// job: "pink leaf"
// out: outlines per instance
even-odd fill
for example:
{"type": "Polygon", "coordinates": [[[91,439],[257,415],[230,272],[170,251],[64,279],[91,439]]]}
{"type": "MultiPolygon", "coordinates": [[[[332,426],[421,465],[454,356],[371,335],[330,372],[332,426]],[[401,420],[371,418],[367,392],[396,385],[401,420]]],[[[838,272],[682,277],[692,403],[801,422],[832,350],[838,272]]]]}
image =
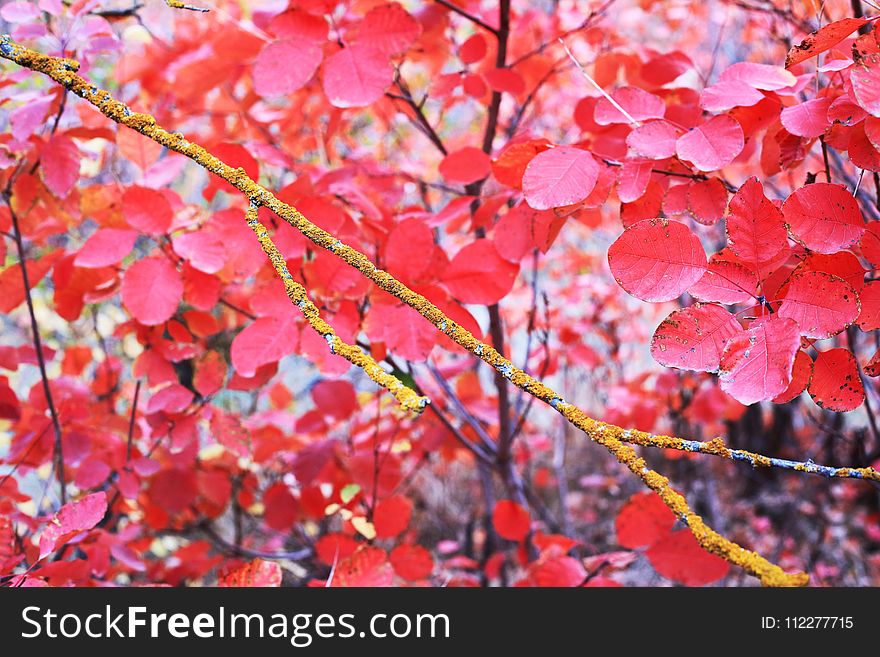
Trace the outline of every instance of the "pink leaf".
{"type": "Polygon", "coordinates": [[[75,184],[79,175],[80,159],[80,152],[72,139],[64,135],[56,134],[49,139],[42,151],[40,170],[45,184],[54,195],[60,198],[65,198],[69,193],[75,184]]]}
{"type": "Polygon", "coordinates": [[[814,99],[783,109],[780,116],[783,127],[793,135],[809,138],[814,138],[823,134],[830,123],[828,112],[832,99],[826,97],[814,99]]]}
{"type": "Polygon", "coordinates": [[[237,373],[246,377],[253,377],[260,366],[278,361],[296,350],[298,342],[298,333],[292,320],[284,320],[273,317],[263,317],[255,320],[237,335],[233,340],[230,352],[231,361],[237,373]]]}
{"type": "MultiPolygon", "coordinates": [[[[636,87],[622,87],[612,92],[611,97],[636,121],[641,121],[664,118],[666,106],[662,98],[636,87]]],[[[629,124],[631,120],[617,109],[607,98],[603,97],[597,101],[594,111],[594,120],[598,125],[629,124]]]]}
{"type": "Polygon", "coordinates": [[[785,221],[793,237],[808,248],[823,253],[833,253],[846,248],[860,240],[865,229],[863,220],[856,201],[846,188],[840,185],[825,183],[813,183],[796,190],[783,204],[782,210],[785,221]]]}
{"type": "Polygon", "coordinates": [[[650,219],[641,221],[628,228],[610,247],[608,253],[608,263],[616,281],[630,294],[644,301],[657,302],[675,299],[700,279],[707,268],[706,254],[697,236],[686,226],[678,222],[661,219],[650,219]]]}
{"type": "Polygon", "coordinates": [[[651,342],[651,354],[657,362],[665,366],[689,370],[712,372],[719,369],[721,355],[728,340],[744,331],[734,315],[716,304],[698,304],[671,313],[656,329],[651,342]]]}
{"type": "Polygon", "coordinates": [[[779,90],[794,85],[798,79],[790,72],[781,67],[750,62],[737,62],[729,67],[720,74],[719,81],[723,82],[737,80],[745,83],[756,89],[771,91],[779,90]]]}
{"type": "Polygon", "coordinates": [[[77,254],[74,260],[74,264],[79,267],[90,268],[100,268],[118,263],[130,253],[138,236],[138,232],[131,230],[108,228],[101,228],[91,235],[77,254]]]}
{"type": "Polygon", "coordinates": [[[284,39],[264,45],[253,64],[254,90],[262,97],[273,97],[289,95],[306,85],[315,73],[323,58],[323,51],[318,44],[307,40],[284,39]]]}
{"type": "Polygon", "coordinates": [[[540,210],[575,204],[587,198],[597,183],[599,172],[599,166],[590,152],[581,149],[565,146],[559,146],[539,153],[531,160],[526,168],[522,181],[525,199],[532,208],[540,210]]]}
{"type": "Polygon", "coordinates": [[[661,160],[675,155],[676,149],[676,141],[679,135],[679,131],[669,123],[661,120],[646,123],[630,132],[626,139],[627,146],[637,155],[654,160],[661,160]]]}
{"type": "Polygon", "coordinates": [[[865,332],[880,329],[880,281],[870,281],[859,294],[861,309],[858,319],[858,324],[860,329],[865,332]]]}
{"type": "Polygon", "coordinates": [[[393,2],[375,7],[368,12],[359,26],[356,43],[371,47],[385,55],[396,55],[405,52],[419,36],[422,30],[419,22],[412,16],[397,2],[393,2]]]}
{"type": "Polygon", "coordinates": [[[719,115],[684,134],[676,142],[676,152],[679,158],[692,162],[696,168],[702,171],[712,171],[720,169],[727,165],[742,151],[744,144],[744,137],[742,129],[737,121],[726,115],[719,115]]]}
{"type": "Polygon", "coordinates": [[[723,217],[727,208],[728,193],[726,188],[719,178],[709,178],[711,179],[692,182],[688,187],[687,196],[688,208],[695,220],[704,225],[714,225],[723,217]]]}
{"type": "Polygon", "coordinates": [[[800,336],[797,323],[790,319],[773,316],[754,321],[748,330],[729,341],[722,355],[720,376],[721,388],[739,402],[746,405],[773,398],[786,390],[791,380],[795,355],[800,345],[800,336]]]}
{"type": "Polygon", "coordinates": [[[39,559],[43,559],[75,537],[79,533],[93,528],[100,522],[107,510],[107,501],[105,492],[98,492],[84,497],[80,500],[66,504],[55,515],[42,532],[39,542],[40,552],[39,559]]]}
{"type": "Polygon", "coordinates": [[[700,99],[700,108],[710,112],[724,112],[737,107],[750,107],[758,103],[765,98],[763,93],[747,83],[740,80],[729,80],[717,83],[703,90],[700,99]]]}
{"type": "Polygon", "coordinates": [[[855,321],[859,314],[859,301],[855,290],[841,278],[822,272],[808,271],[795,274],[790,280],[784,299],[777,312],[777,317],[788,317],[797,322],[801,334],[809,338],[823,339],[838,334],[855,321]]]}
{"type": "Polygon", "coordinates": [[[872,54],[865,57],[856,65],[851,68],[850,78],[852,85],[852,91],[860,107],[873,116],[880,117],[880,55],[872,54]]]}
{"type": "Polygon", "coordinates": [[[394,72],[386,55],[374,49],[357,43],[338,52],[325,61],[323,69],[323,88],[332,106],[343,108],[368,106],[382,97],[385,91],[392,84],[394,72]]]}
{"type": "Polygon", "coordinates": [[[183,283],[179,273],[165,257],[150,257],[133,263],[125,273],[121,288],[123,306],[141,323],[147,325],[156,325],[165,322],[174,315],[183,293],[183,283]]]}

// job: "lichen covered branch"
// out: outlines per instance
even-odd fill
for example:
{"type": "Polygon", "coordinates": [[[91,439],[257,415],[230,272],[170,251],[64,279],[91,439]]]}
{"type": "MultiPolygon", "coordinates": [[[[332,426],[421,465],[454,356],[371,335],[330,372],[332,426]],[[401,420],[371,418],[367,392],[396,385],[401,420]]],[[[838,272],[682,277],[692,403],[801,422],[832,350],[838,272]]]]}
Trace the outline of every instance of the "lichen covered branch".
{"type": "Polygon", "coordinates": [[[287,295],[291,301],[302,313],[311,327],[326,341],[332,353],[339,355],[360,368],[376,383],[390,392],[404,409],[418,413],[422,411],[429,402],[427,397],[421,396],[379,366],[375,360],[357,346],[348,344],[339,337],[330,324],[321,317],[319,310],[308,297],[306,289],[292,277],[284,258],[270,238],[267,228],[258,220],[258,206],[252,202],[246,214],[247,225],[254,231],[261,246],[284,285],[287,295]]]}

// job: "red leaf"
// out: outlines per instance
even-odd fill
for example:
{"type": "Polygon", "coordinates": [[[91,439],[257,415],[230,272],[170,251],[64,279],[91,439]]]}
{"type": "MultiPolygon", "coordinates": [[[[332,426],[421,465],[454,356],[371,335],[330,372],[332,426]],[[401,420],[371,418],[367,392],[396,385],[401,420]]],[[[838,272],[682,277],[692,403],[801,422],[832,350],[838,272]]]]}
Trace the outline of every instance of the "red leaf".
{"type": "Polygon", "coordinates": [[[448,180],[468,184],[483,179],[491,173],[491,161],[488,155],[480,149],[475,147],[466,147],[448,154],[444,157],[439,166],[439,170],[442,176],[448,180]]]}
{"type": "Polygon", "coordinates": [[[258,558],[218,577],[217,587],[280,587],[282,582],[282,572],[280,564],[258,558]]]}
{"type": "Polygon", "coordinates": [[[366,15],[358,27],[358,33],[356,43],[366,45],[387,56],[400,54],[406,51],[421,34],[421,26],[397,1],[372,8],[366,15]]]}
{"type": "Polygon", "coordinates": [[[489,305],[496,303],[500,300],[511,290],[519,269],[518,265],[501,258],[491,240],[479,239],[460,250],[452,260],[444,275],[443,282],[453,296],[463,303],[489,305]]]}
{"type": "Polygon", "coordinates": [[[407,498],[401,495],[393,495],[378,502],[374,511],[373,520],[377,538],[394,538],[406,529],[410,521],[412,510],[412,502],[407,498]]]}
{"type": "Polygon", "coordinates": [[[384,550],[374,547],[364,547],[360,548],[349,557],[339,562],[333,572],[329,583],[330,587],[389,587],[393,585],[394,579],[394,572],[384,550]]]}
{"type": "Polygon", "coordinates": [[[870,263],[876,266],[880,266],[880,222],[872,222],[868,224],[860,242],[860,246],[862,254],[870,263]]]}
{"type": "Polygon", "coordinates": [[[202,357],[195,361],[195,371],[193,381],[193,385],[200,394],[205,397],[212,395],[221,389],[226,378],[227,368],[225,360],[218,352],[212,350],[205,353],[202,357]]]}
{"type": "Polygon", "coordinates": [[[854,356],[848,349],[836,348],[818,354],[814,364],[813,373],[808,390],[815,403],[826,410],[844,412],[855,410],[864,402],[865,392],[859,376],[858,367],[854,356]]]}
{"type": "Polygon", "coordinates": [[[521,189],[523,177],[528,164],[536,155],[548,149],[552,145],[545,139],[535,139],[512,144],[505,147],[497,159],[492,162],[492,172],[497,181],[503,184],[516,189],[521,189]]]}
{"type": "Polygon", "coordinates": [[[155,393],[151,398],[147,407],[147,412],[152,413],[163,411],[167,413],[179,413],[183,411],[192,403],[194,396],[192,391],[177,383],[172,383],[155,393]]]}
{"type": "Polygon", "coordinates": [[[315,544],[315,553],[319,560],[326,565],[332,566],[352,555],[361,545],[351,537],[340,533],[332,533],[321,536],[315,544]]]}
{"type": "Polygon", "coordinates": [[[45,145],[42,151],[39,168],[44,182],[50,191],[59,198],[66,198],[76,182],[79,175],[80,161],[80,152],[72,139],[64,135],[54,134],[45,145]]]}
{"type": "Polygon", "coordinates": [[[425,255],[434,252],[434,237],[430,228],[422,221],[418,219],[406,219],[398,224],[391,232],[385,245],[385,264],[388,271],[397,277],[409,281],[416,281],[431,264],[431,260],[425,255]]]}
{"type": "Polygon", "coordinates": [[[828,112],[832,99],[827,97],[814,99],[783,109],[780,116],[783,127],[791,134],[807,138],[814,138],[823,134],[830,123],[828,112]]]}
{"type": "Polygon", "coordinates": [[[678,222],[661,219],[650,219],[641,221],[630,227],[610,246],[608,253],[608,263],[616,281],[630,294],[644,301],[657,302],[675,299],[700,279],[707,268],[706,254],[699,240],[687,226],[678,222]]]}
{"type": "Polygon", "coordinates": [[[704,225],[714,225],[723,217],[727,208],[728,193],[723,183],[717,178],[711,178],[704,181],[695,181],[689,185],[687,193],[688,208],[690,212],[698,222],[704,225]]]}
{"type": "Polygon", "coordinates": [[[525,90],[525,82],[520,74],[513,70],[506,68],[490,68],[484,72],[484,77],[489,86],[493,91],[509,93],[515,95],[522,94],[525,90]]]}
{"type": "Polygon", "coordinates": [[[530,565],[528,579],[530,585],[538,587],[577,587],[584,583],[587,573],[582,563],[573,557],[551,553],[546,555],[542,555],[539,560],[530,565]]]}
{"type": "Polygon", "coordinates": [[[796,353],[800,345],[799,327],[793,320],[773,316],[755,320],[747,331],[729,340],[721,359],[720,381],[722,389],[742,404],[747,405],[760,401],[771,399],[786,390],[792,378],[792,369],[796,353]]]}
{"type": "Polygon", "coordinates": [[[121,289],[123,304],[140,323],[147,325],[155,325],[163,323],[174,315],[183,294],[183,283],[179,273],[167,259],[162,257],[150,257],[133,263],[125,273],[121,289]]]}
{"type": "Polygon", "coordinates": [[[661,160],[674,156],[676,151],[676,142],[679,135],[679,130],[663,120],[646,122],[628,134],[626,140],[627,146],[637,155],[655,160],[661,160]]]}
{"type": "Polygon", "coordinates": [[[254,376],[258,368],[264,365],[275,362],[297,350],[298,334],[292,319],[282,319],[274,317],[262,317],[251,323],[233,339],[230,352],[231,362],[237,373],[246,377],[254,376]]]}
{"type": "Polygon", "coordinates": [[[809,35],[800,43],[792,47],[786,56],[785,67],[788,68],[820,54],[832,48],[868,22],[865,18],[845,18],[826,25],[809,35]]]}
{"type": "Polygon", "coordinates": [[[399,545],[390,552],[390,560],[396,574],[401,577],[410,581],[418,581],[427,579],[432,573],[434,566],[434,562],[430,552],[426,549],[418,545],[399,545]]]}
{"type": "Polygon", "coordinates": [[[111,228],[102,228],[92,234],[78,252],[74,260],[74,264],[79,267],[90,268],[99,268],[119,263],[122,259],[130,253],[138,236],[137,231],[111,228]]]}
{"type": "Polygon", "coordinates": [[[785,391],[773,398],[772,402],[781,404],[791,401],[805,391],[810,382],[813,371],[813,362],[807,353],[802,350],[797,351],[793,365],[791,381],[785,391]]]}
{"type": "Polygon", "coordinates": [[[525,199],[532,208],[542,210],[578,203],[588,197],[598,181],[599,167],[592,154],[584,150],[567,146],[558,146],[538,154],[531,160],[526,168],[522,182],[525,199]]]}
{"type": "Polygon", "coordinates": [[[846,188],[840,185],[825,183],[812,183],[797,190],[783,203],[782,212],[793,238],[808,248],[823,253],[833,253],[846,248],[861,239],[865,229],[863,220],[856,201],[846,188]]]}
{"type": "Polygon", "coordinates": [[[870,331],[880,328],[880,281],[870,281],[859,294],[861,309],[858,319],[859,328],[863,331],[870,331]]]}
{"type": "Polygon", "coordinates": [[[289,95],[305,86],[312,77],[323,59],[323,52],[319,44],[307,40],[287,38],[267,44],[263,47],[253,64],[254,90],[262,97],[273,97],[289,95]]]}
{"type": "MultiPolygon", "coordinates": [[[[666,106],[662,98],[636,87],[623,87],[613,91],[610,96],[637,122],[663,118],[666,110],[666,106]]],[[[597,101],[594,111],[594,120],[599,125],[624,124],[632,123],[631,119],[621,112],[604,96],[597,101]]]]}
{"type": "Polygon", "coordinates": [[[468,38],[460,47],[458,55],[464,64],[472,64],[478,62],[484,58],[487,53],[488,49],[486,40],[482,34],[477,33],[468,38]]]}
{"type": "Polygon", "coordinates": [[[295,498],[290,491],[287,485],[282,482],[278,482],[267,488],[263,495],[264,513],[264,520],[269,527],[277,531],[288,533],[292,530],[298,514],[298,506],[295,498]]]}
{"type": "Polygon", "coordinates": [[[499,536],[512,541],[521,541],[528,535],[530,527],[530,517],[528,511],[518,504],[510,500],[499,500],[495,505],[492,516],[493,524],[499,536]]]}
{"type": "Polygon", "coordinates": [[[740,124],[732,118],[726,115],[719,115],[679,137],[676,143],[676,152],[679,158],[692,162],[699,171],[714,171],[722,168],[730,163],[742,151],[744,144],[744,136],[740,124]]]}
{"type": "Polygon", "coordinates": [[[349,381],[322,379],[311,388],[311,395],[318,409],[325,415],[341,420],[349,418],[359,407],[354,387],[349,381]]]}
{"type": "Polygon", "coordinates": [[[664,366],[690,370],[712,372],[718,370],[722,353],[726,343],[730,338],[744,331],[735,316],[716,304],[698,304],[671,313],[657,328],[652,338],[650,351],[655,360],[664,366]]]}
{"type": "Polygon", "coordinates": [[[162,234],[168,231],[173,219],[173,210],[167,198],[160,192],[153,189],[137,186],[132,186],[125,189],[122,201],[122,211],[126,221],[132,227],[149,234],[162,234]]]}
{"type": "Polygon", "coordinates": [[[808,271],[795,274],[790,280],[784,299],[778,310],[777,316],[790,318],[797,322],[801,334],[809,338],[823,339],[838,334],[855,321],[859,314],[859,301],[856,293],[851,286],[840,278],[823,272],[808,271]]]}
{"type": "Polygon", "coordinates": [[[384,92],[392,84],[394,72],[386,55],[372,48],[357,43],[338,52],[325,61],[323,69],[323,88],[331,104],[336,107],[343,108],[368,106],[383,96],[384,92]]]}
{"type": "Polygon", "coordinates": [[[689,586],[700,586],[712,583],[724,577],[729,572],[729,563],[721,558],[704,550],[699,544],[689,530],[684,529],[671,533],[652,545],[646,552],[646,556],[658,573],[665,577],[689,586]]]}
{"type": "Polygon", "coordinates": [[[780,252],[787,248],[787,235],[781,211],[764,195],[762,184],[754,177],[746,181],[730,201],[730,214],[727,220],[726,227],[729,247],[744,263],[761,278],[770,273],[767,263],[773,261],[780,252]]]}
{"type": "Polygon", "coordinates": [[[615,523],[618,544],[629,549],[635,549],[653,544],[668,534],[675,524],[676,519],[673,513],[656,494],[649,492],[643,492],[633,495],[621,509],[617,516],[615,523]]]}
{"type": "Polygon", "coordinates": [[[98,492],[84,497],[77,501],[66,504],[58,511],[43,531],[40,537],[39,544],[40,550],[39,559],[43,559],[82,532],[93,528],[101,521],[107,510],[107,501],[105,492],[98,492]]]}
{"type": "MultiPolygon", "coordinates": [[[[22,274],[20,266],[16,263],[16,265],[5,267],[0,273],[0,313],[9,313],[25,301],[25,293],[22,274]]],[[[26,260],[25,266],[28,274],[29,287],[32,288],[38,284],[64,253],[60,249],[42,254],[37,260],[26,260]]]]}
{"type": "Polygon", "coordinates": [[[374,323],[374,317],[378,317],[378,321],[382,323],[382,338],[389,350],[412,363],[426,360],[437,343],[438,335],[434,332],[425,330],[424,318],[419,315],[415,310],[404,304],[397,304],[389,306],[376,306],[370,310],[369,316],[371,328],[374,323]]]}

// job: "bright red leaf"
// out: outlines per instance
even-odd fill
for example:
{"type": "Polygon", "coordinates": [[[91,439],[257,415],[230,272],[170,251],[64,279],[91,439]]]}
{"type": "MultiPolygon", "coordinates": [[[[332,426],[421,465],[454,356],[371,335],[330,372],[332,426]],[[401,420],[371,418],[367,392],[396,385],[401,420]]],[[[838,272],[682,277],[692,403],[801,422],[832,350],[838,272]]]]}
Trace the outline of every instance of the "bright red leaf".
{"type": "Polygon", "coordinates": [[[644,301],[668,301],[678,297],[702,277],[707,267],[706,254],[698,238],[685,225],[678,222],[659,219],[642,221],[628,228],[609,248],[608,260],[611,271],[618,283],[630,294],[644,301]]]}
{"type": "Polygon", "coordinates": [[[808,390],[814,402],[819,406],[829,411],[844,412],[855,410],[865,401],[865,391],[859,376],[858,365],[851,351],[843,348],[837,348],[819,353],[814,364],[812,378],[808,390]]]}
{"type": "Polygon", "coordinates": [[[797,322],[800,331],[805,337],[822,339],[830,337],[842,331],[859,317],[859,299],[854,289],[842,279],[823,272],[808,271],[794,275],[790,280],[784,299],[778,309],[777,316],[790,318],[797,322]]]}
{"type": "Polygon", "coordinates": [[[489,305],[496,303],[500,300],[511,290],[519,269],[517,265],[506,260],[499,255],[491,240],[479,239],[457,252],[443,276],[443,281],[453,296],[463,303],[489,305]]]}
{"type": "Polygon", "coordinates": [[[521,541],[528,535],[531,523],[528,511],[514,501],[508,500],[498,500],[495,505],[492,516],[493,524],[499,536],[512,541],[521,541]]]}
{"type": "Polygon", "coordinates": [[[355,44],[341,50],[327,59],[323,67],[323,88],[331,104],[336,107],[343,108],[368,106],[380,98],[393,81],[393,70],[386,55],[372,47],[355,44]]]}

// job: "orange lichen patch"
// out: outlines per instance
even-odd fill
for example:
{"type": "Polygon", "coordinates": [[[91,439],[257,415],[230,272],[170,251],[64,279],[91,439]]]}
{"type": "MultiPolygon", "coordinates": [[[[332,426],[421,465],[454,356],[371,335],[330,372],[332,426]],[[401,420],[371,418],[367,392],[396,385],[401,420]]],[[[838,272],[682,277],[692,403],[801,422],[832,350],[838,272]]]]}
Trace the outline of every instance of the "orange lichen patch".
{"type": "Polygon", "coordinates": [[[306,289],[292,278],[285,260],[270,237],[267,229],[258,219],[258,205],[251,204],[245,215],[248,224],[254,232],[261,246],[284,285],[287,295],[291,301],[302,313],[311,327],[326,340],[332,353],[339,355],[360,368],[376,383],[390,392],[404,409],[418,413],[422,411],[429,402],[428,398],[419,395],[396,378],[381,368],[371,357],[356,346],[347,344],[335,332],[331,325],[322,318],[318,309],[308,297],[306,289]]]}
{"type": "Polygon", "coordinates": [[[165,0],[166,5],[171,8],[176,9],[180,9],[193,11],[205,13],[211,11],[206,8],[202,8],[186,4],[177,0],[165,0]]]}
{"type": "MultiPolygon", "coordinates": [[[[46,56],[16,44],[4,35],[0,40],[0,55],[30,69],[43,73],[92,104],[112,120],[135,130],[173,151],[185,155],[232,185],[250,199],[254,215],[258,206],[264,206],[289,223],[315,244],[333,253],[365,276],[380,288],[410,306],[456,343],[494,368],[516,386],[552,407],[596,442],[602,445],[655,492],[672,511],[685,522],[703,547],[759,578],[767,586],[803,586],[809,581],[806,574],[788,574],[756,553],[748,551],[711,530],[689,507],[681,495],[672,490],[667,479],[647,466],[631,447],[623,443],[623,436],[632,431],[595,421],[577,408],[567,403],[552,389],[515,366],[491,346],[480,341],[460,325],[452,321],[434,304],[373,264],[366,255],[340,242],[336,237],[313,224],[295,208],[281,201],[268,190],[253,180],[241,169],[233,169],[198,145],[188,142],[181,134],[168,132],[147,115],[134,113],[103,90],[99,90],[71,70],[69,61],[46,56]]],[[[363,359],[366,355],[347,352],[352,358],[363,359]]],[[[314,319],[319,327],[329,326],[314,319]]]]}

